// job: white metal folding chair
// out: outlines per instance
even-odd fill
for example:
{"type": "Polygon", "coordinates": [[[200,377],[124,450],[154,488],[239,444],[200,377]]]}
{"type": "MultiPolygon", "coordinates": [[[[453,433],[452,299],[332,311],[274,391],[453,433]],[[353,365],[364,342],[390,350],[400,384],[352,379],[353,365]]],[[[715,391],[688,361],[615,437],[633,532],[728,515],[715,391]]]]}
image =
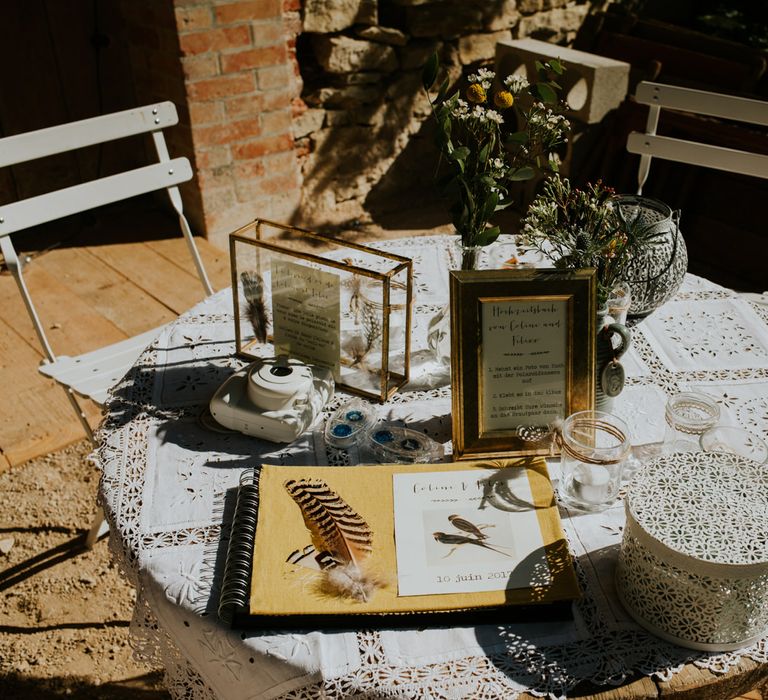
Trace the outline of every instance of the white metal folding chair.
{"type": "Polygon", "coordinates": [[[764,155],[656,134],[661,108],[731,120],[745,123],[768,126],[768,102],[715,93],[642,81],[638,86],[635,97],[638,103],[650,106],[645,133],[631,132],[628,137],[627,151],[641,155],[638,176],[638,194],[642,194],[642,188],[648,176],[652,157],[711,168],[768,179],[768,155],[764,155]]]}
{"type": "MultiPolygon", "coordinates": [[[[54,354],[25,283],[22,266],[9,234],[73,214],[161,189],[166,189],[173,207],[179,217],[181,228],[206,295],[210,295],[212,290],[188,223],[184,215],[178,184],[190,180],[193,174],[188,158],[170,159],[162,130],[179,122],[175,106],[170,102],[163,102],[0,139],[0,168],[125,137],[151,132],[158,159],[157,163],[0,206],[0,248],[7,266],[14,276],[45,355],[40,371],[63,387],[89,439],[94,442],[92,431],[76,395],[104,404],[110,389],[120,380],[160,330],[156,329],[75,357],[54,354]]],[[[104,520],[103,513],[100,509],[86,539],[86,546],[91,547],[96,540],[104,520]]]]}

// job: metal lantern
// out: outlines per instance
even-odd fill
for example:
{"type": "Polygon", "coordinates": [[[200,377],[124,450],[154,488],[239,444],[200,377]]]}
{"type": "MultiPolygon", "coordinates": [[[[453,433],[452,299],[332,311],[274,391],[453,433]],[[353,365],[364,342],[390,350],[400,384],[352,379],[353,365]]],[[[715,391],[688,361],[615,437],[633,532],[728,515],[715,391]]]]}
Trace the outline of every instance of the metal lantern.
{"type": "Polygon", "coordinates": [[[636,195],[623,195],[615,198],[614,206],[625,227],[641,227],[647,229],[647,234],[655,235],[654,244],[648,246],[630,262],[626,280],[630,287],[631,303],[628,313],[630,324],[641,320],[667,301],[676,293],[683,281],[687,269],[688,259],[686,246],[679,227],[680,211],[674,211],[661,201],[636,195]]]}

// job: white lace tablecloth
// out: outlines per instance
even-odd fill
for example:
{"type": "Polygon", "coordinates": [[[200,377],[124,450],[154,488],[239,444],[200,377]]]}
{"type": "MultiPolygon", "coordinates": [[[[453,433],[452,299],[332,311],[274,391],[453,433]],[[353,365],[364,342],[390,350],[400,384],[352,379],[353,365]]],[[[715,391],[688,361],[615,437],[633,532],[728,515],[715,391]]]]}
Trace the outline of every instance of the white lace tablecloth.
{"type": "MultiPolygon", "coordinates": [[[[235,358],[231,292],[225,291],[207,299],[164,330],[114,392],[99,434],[100,446],[94,455],[103,472],[100,493],[111,528],[111,547],[138,590],[133,627],[140,653],[165,666],[170,693],[177,698],[495,698],[508,700],[524,690],[559,698],[583,679],[602,685],[619,685],[636,672],[668,679],[687,662],[722,673],[744,656],[768,664],[768,639],[736,653],[708,654],[681,649],[656,639],[631,622],[616,599],[612,578],[624,520],[621,503],[601,514],[574,516],[563,510],[564,525],[583,585],[584,598],[575,604],[574,622],[388,631],[245,631],[228,628],[215,616],[232,504],[241,470],[259,463],[322,464],[328,457],[315,431],[283,447],[237,434],[221,434],[205,430],[197,420],[217,386],[244,363],[235,358]]],[[[723,422],[739,425],[765,437],[768,433],[768,303],[756,294],[748,299],[689,274],[677,296],[635,328],[632,350],[623,359],[629,380],[614,409],[629,421],[636,444],[662,439],[664,405],[668,394],[692,388],[707,393],[720,404],[723,422]]],[[[449,237],[426,237],[387,242],[380,247],[411,257],[416,268],[412,385],[379,410],[381,417],[423,430],[450,447],[450,386],[426,350],[426,323],[448,300],[448,275],[452,255],[449,237]]],[[[553,459],[549,468],[556,479],[559,465],[553,459]]],[[[347,397],[337,396],[329,411],[347,397]]]]}

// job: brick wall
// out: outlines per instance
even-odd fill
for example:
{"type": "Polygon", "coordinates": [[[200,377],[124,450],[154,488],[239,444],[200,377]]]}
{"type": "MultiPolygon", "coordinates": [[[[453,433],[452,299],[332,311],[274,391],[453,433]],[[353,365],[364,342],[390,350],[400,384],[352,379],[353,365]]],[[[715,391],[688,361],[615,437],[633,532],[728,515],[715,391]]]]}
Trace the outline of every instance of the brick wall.
{"type": "Polygon", "coordinates": [[[300,191],[299,174],[291,131],[292,103],[301,91],[294,59],[295,36],[299,30],[298,4],[290,0],[244,0],[225,2],[218,0],[174,0],[175,20],[185,84],[193,149],[200,193],[202,223],[210,240],[220,245],[226,244],[226,234],[256,217],[288,220],[296,207],[300,191]]]}
{"type": "Polygon", "coordinates": [[[180,115],[180,125],[168,131],[172,156],[185,155],[192,161],[197,180],[183,188],[185,207],[194,229],[222,248],[227,246],[227,233],[257,217],[288,220],[294,212],[300,197],[300,179],[291,127],[294,100],[302,90],[295,59],[295,37],[300,28],[297,0],[123,0],[137,97],[142,103],[166,98],[175,101],[180,115]]]}

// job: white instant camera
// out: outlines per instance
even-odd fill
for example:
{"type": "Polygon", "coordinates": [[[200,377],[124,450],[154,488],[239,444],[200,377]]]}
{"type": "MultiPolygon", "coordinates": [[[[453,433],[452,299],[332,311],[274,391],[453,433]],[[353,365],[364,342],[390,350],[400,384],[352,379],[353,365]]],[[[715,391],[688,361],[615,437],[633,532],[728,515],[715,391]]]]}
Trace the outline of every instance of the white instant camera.
{"type": "Polygon", "coordinates": [[[307,365],[298,360],[281,357],[259,360],[228,378],[216,392],[210,402],[210,411],[215,420],[222,425],[237,431],[272,442],[292,442],[312,425],[326,403],[334,395],[334,382],[331,372],[327,369],[307,365]]]}

